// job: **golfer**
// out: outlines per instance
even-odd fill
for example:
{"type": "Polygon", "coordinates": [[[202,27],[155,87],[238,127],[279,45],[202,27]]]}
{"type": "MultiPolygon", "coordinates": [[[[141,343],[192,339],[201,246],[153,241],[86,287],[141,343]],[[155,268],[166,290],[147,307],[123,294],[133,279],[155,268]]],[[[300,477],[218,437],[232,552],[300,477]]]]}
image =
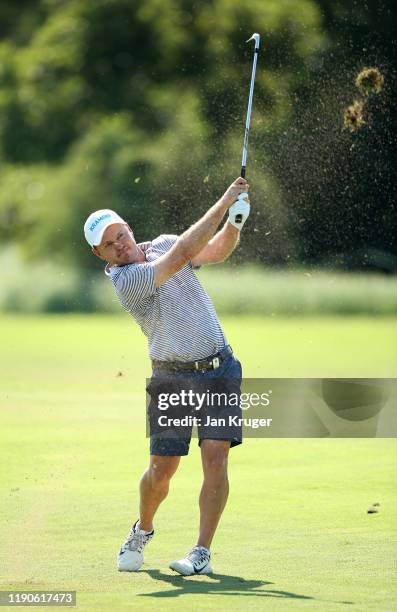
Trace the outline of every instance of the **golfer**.
{"type": "MultiPolygon", "coordinates": [[[[193,225],[179,236],[161,235],[150,242],[136,243],[133,232],[126,222],[113,211],[105,209],[96,211],[89,216],[84,226],[85,236],[95,255],[107,262],[105,273],[111,280],[121,304],[135,319],[148,339],[149,354],[152,361],[153,373],[148,389],[154,406],[156,382],[166,375],[168,381],[176,381],[186,376],[200,384],[221,381],[231,381],[231,388],[241,388],[241,366],[228,344],[211,301],[196,277],[194,269],[203,265],[224,262],[238,244],[240,232],[249,214],[248,183],[241,177],[234,181],[219,200],[193,225]],[[222,228],[218,229],[227,211],[228,218],[222,228]]],[[[203,482],[199,498],[200,522],[197,542],[185,558],[171,563],[169,567],[183,575],[212,573],[210,547],[228,496],[228,482],[227,467],[229,448],[242,443],[241,427],[222,431],[203,425],[198,430],[203,470],[203,482]]],[[[188,454],[191,432],[166,438],[156,431],[150,430],[150,463],[140,482],[140,501],[139,518],[131,529],[118,555],[117,563],[119,571],[138,571],[142,564],[144,547],[154,536],[153,520],[158,507],[168,494],[170,480],[178,468],[181,457],[188,454]]],[[[206,412],[205,423],[211,415],[211,406],[202,406],[206,412]]],[[[238,409],[226,406],[234,415],[238,409]]]]}

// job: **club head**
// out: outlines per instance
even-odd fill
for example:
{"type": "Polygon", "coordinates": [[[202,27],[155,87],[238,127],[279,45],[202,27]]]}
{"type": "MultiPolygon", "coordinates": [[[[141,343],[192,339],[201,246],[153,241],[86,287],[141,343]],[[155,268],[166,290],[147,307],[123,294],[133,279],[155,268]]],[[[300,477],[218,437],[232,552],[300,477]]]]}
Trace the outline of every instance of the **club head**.
{"type": "Polygon", "coordinates": [[[252,37],[245,42],[251,42],[249,41],[255,40],[255,49],[258,49],[260,44],[260,35],[257,33],[255,33],[251,36],[252,37]]]}

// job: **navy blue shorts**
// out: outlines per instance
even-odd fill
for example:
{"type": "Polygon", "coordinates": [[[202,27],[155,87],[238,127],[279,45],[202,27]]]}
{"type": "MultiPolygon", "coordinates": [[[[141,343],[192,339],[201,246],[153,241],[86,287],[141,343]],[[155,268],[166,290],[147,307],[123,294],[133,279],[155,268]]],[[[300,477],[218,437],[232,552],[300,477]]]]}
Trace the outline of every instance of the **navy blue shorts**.
{"type": "Polygon", "coordinates": [[[242,435],[240,399],[242,376],[241,363],[231,354],[222,361],[218,368],[204,371],[166,370],[154,367],[147,389],[150,399],[148,406],[148,429],[150,437],[150,454],[164,456],[183,456],[188,455],[193,426],[197,427],[199,446],[204,439],[231,441],[231,447],[242,444],[242,435]],[[194,402],[189,401],[194,398],[194,402]]]}

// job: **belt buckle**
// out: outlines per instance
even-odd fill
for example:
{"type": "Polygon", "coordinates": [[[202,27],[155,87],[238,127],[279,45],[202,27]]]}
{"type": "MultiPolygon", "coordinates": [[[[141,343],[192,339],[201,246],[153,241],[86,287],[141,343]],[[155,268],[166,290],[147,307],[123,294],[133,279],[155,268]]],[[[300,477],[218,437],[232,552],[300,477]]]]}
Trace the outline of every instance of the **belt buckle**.
{"type": "Polygon", "coordinates": [[[214,359],[213,357],[212,363],[213,369],[217,369],[220,365],[220,362],[219,357],[215,357],[214,359]]]}

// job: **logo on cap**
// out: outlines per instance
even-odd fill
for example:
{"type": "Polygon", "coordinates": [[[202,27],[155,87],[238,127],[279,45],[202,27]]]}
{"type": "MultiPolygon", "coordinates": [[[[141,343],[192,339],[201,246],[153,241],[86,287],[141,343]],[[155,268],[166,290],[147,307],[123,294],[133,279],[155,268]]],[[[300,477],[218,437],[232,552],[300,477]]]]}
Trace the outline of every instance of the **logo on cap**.
{"type": "Polygon", "coordinates": [[[88,229],[92,232],[99,223],[105,219],[110,217],[112,216],[108,213],[101,216],[96,219],[95,220],[88,229]]]}

